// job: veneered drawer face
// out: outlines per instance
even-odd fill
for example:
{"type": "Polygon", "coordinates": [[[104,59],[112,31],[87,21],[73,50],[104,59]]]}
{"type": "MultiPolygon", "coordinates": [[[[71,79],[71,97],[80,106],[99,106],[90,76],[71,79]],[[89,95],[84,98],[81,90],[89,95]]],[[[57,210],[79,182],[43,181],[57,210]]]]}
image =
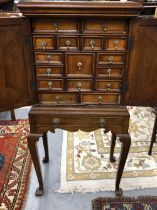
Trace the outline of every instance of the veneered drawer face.
{"type": "Polygon", "coordinates": [[[121,81],[117,81],[103,80],[96,80],[96,90],[101,91],[120,91],[121,87],[121,81]]]}
{"type": "Polygon", "coordinates": [[[98,64],[124,64],[125,58],[125,54],[111,54],[99,53],[98,56],[98,64]]]}
{"type": "Polygon", "coordinates": [[[94,63],[95,59],[94,54],[88,53],[89,54],[77,53],[75,54],[66,54],[66,72],[68,76],[86,76],[88,77],[93,75],[94,65],[94,63]]]}
{"type": "Polygon", "coordinates": [[[72,93],[38,93],[39,102],[42,103],[51,104],[49,103],[56,104],[72,104],[77,103],[78,96],[76,95],[78,94],[72,93]]]}
{"type": "Polygon", "coordinates": [[[67,82],[67,90],[70,91],[78,91],[76,92],[81,91],[91,91],[92,89],[92,80],[82,80],[68,79],[67,82]]]}
{"type": "Polygon", "coordinates": [[[67,37],[63,36],[57,36],[57,48],[61,50],[75,50],[79,49],[79,40],[77,36],[70,36],[72,37],[68,36],[67,37]]]}
{"type": "Polygon", "coordinates": [[[103,41],[102,37],[82,37],[83,49],[84,50],[102,50],[103,45],[103,41]]]}
{"type": "Polygon", "coordinates": [[[123,72],[123,68],[113,68],[107,67],[109,68],[105,67],[97,67],[96,70],[96,76],[99,77],[104,77],[113,78],[117,77],[118,78],[122,78],[123,72]]]}
{"type": "Polygon", "coordinates": [[[127,49],[127,39],[123,38],[119,39],[121,38],[116,39],[118,38],[109,38],[106,40],[105,49],[109,51],[109,50],[113,51],[111,50],[116,51],[126,51],[127,49]]]}
{"type": "Polygon", "coordinates": [[[126,20],[119,19],[115,19],[99,18],[85,18],[84,21],[83,27],[83,31],[87,33],[114,33],[123,34],[127,34],[128,30],[128,24],[126,20]]]}
{"type": "Polygon", "coordinates": [[[49,63],[54,64],[62,64],[63,58],[63,57],[62,53],[43,53],[35,52],[35,59],[36,63],[47,63],[51,64],[49,63]]]}
{"type": "Polygon", "coordinates": [[[73,17],[67,18],[61,18],[63,17],[57,18],[53,18],[54,17],[50,18],[33,18],[32,22],[33,32],[57,32],[77,32],[78,30],[78,23],[76,18],[71,18],[73,17]]]}
{"type": "Polygon", "coordinates": [[[36,75],[39,76],[54,77],[60,77],[62,76],[63,68],[62,66],[49,66],[45,67],[41,66],[36,66],[36,75]]]}
{"type": "Polygon", "coordinates": [[[49,50],[54,49],[54,36],[48,37],[50,36],[35,36],[34,35],[33,40],[34,49],[41,50],[49,50]]]}
{"type": "Polygon", "coordinates": [[[95,93],[96,94],[92,93],[94,94],[90,93],[92,94],[82,94],[82,103],[89,104],[119,104],[120,102],[120,95],[115,93],[112,94],[110,93],[103,94],[102,92],[102,94],[100,93],[101,94],[95,93]]]}
{"type": "Polygon", "coordinates": [[[63,90],[63,80],[61,79],[58,79],[54,80],[38,80],[37,82],[37,86],[39,90],[63,90]]]}

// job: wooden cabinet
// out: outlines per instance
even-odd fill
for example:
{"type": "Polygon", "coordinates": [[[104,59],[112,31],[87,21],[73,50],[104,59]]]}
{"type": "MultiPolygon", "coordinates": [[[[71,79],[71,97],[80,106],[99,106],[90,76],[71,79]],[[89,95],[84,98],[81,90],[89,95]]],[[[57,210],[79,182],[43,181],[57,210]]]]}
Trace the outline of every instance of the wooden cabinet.
{"type": "Polygon", "coordinates": [[[29,42],[30,30],[29,20],[23,17],[19,14],[11,15],[2,13],[0,16],[0,111],[2,111],[20,107],[28,105],[33,104],[35,99],[33,92],[33,77],[32,54],[31,47],[29,42]]]}

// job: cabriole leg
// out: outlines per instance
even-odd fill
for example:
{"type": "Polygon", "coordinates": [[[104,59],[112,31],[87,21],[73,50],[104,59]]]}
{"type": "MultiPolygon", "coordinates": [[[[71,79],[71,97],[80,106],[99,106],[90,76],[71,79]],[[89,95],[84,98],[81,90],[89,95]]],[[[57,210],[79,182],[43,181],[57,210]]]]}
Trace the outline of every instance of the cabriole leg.
{"type": "Polygon", "coordinates": [[[48,144],[47,133],[44,133],[43,136],[43,142],[45,154],[45,157],[43,159],[43,163],[48,163],[49,161],[49,157],[48,148],[48,144]]]}

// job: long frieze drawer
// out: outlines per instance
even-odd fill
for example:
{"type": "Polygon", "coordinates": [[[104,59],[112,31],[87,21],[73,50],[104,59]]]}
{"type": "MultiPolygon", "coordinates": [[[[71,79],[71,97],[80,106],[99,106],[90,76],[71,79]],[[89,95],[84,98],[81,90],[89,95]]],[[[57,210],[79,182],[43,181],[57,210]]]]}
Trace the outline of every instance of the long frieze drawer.
{"type": "Polygon", "coordinates": [[[103,53],[99,53],[98,56],[98,64],[105,64],[109,65],[110,63],[110,65],[115,64],[122,64],[120,65],[124,64],[125,60],[125,54],[111,54],[103,53]]]}
{"type": "Polygon", "coordinates": [[[79,48],[79,37],[77,36],[66,36],[68,37],[64,36],[57,36],[57,49],[64,50],[78,50],[79,48]]]}
{"type": "Polygon", "coordinates": [[[109,65],[109,67],[105,67],[101,66],[100,68],[99,65],[96,69],[96,77],[102,77],[113,78],[117,78],[115,77],[120,78],[122,78],[124,69],[123,67],[115,67],[111,68],[109,65]]]}
{"type": "Polygon", "coordinates": [[[66,74],[69,76],[85,76],[89,77],[93,75],[94,65],[95,59],[95,55],[92,53],[67,53],[66,56],[66,74]]]}
{"type": "Polygon", "coordinates": [[[105,50],[112,51],[126,51],[127,49],[127,38],[108,38],[107,40],[106,38],[105,45],[105,50]]]}
{"type": "Polygon", "coordinates": [[[38,95],[39,103],[54,104],[72,104],[77,103],[78,99],[78,95],[74,93],[59,93],[55,92],[57,93],[38,93],[38,95]]]}
{"type": "Polygon", "coordinates": [[[33,41],[34,49],[39,50],[50,50],[54,49],[55,45],[54,47],[54,36],[33,36],[33,41]]]}
{"type": "Polygon", "coordinates": [[[128,24],[127,20],[121,19],[117,19],[99,18],[85,18],[83,22],[83,32],[88,33],[110,33],[127,34],[128,32],[128,24]]]}
{"type": "Polygon", "coordinates": [[[96,90],[99,91],[109,91],[120,92],[121,88],[121,81],[117,81],[103,80],[96,80],[96,90]]]}
{"type": "Polygon", "coordinates": [[[42,66],[36,66],[36,75],[39,77],[61,77],[63,73],[63,66],[46,66],[48,67],[42,66]]]}
{"type": "Polygon", "coordinates": [[[63,62],[63,54],[61,53],[45,53],[35,52],[35,62],[37,63],[41,63],[45,64],[43,63],[56,64],[62,64],[63,62]]]}
{"type": "Polygon", "coordinates": [[[81,99],[82,103],[89,104],[119,104],[120,102],[120,95],[116,93],[93,93],[89,94],[90,93],[86,94],[82,94],[82,95],[81,99]]]}
{"type": "Polygon", "coordinates": [[[61,18],[63,17],[59,17],[57,18],[33,18],[32,23],[33,32],[43,33],[50,32],[78,32],[78,19],[72,17],[66,18],[67,17],[61,18]]]}
{"type": "Polygon", "coordinates": [[[82,39],[83,46],[83,50],[102,50],[103,46],[103,41],[102,37],[98,36],[97,37],[95,36],[96,37],[83,36],[82,39]]]}
{"type": "Polygon", "coordinates": [[[90,79],[86,80],[70,79],[68,79],[67,82],[67,90],[70,91],[78,91],[76,92],[81,91],[91,91],[92,89],[92,83],[93,85],[92,80],[93,79],[89,80],[90,79]]]}
{"type": "Polygon", "coordinates": [[[54,80],[38,80],[37,83],[38,90],[63,90],[63,80],[61,79],[56,79],[54,80]]]}

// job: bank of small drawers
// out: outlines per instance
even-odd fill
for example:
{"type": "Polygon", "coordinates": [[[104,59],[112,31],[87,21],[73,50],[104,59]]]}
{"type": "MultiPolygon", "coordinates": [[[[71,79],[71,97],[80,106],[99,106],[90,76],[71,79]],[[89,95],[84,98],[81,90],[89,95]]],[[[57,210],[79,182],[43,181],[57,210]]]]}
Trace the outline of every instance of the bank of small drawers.
{"type": "Polygon", "coordinates": [[[56,17],[52,17],[42,18],[38,17],[32,19],[32,29],[33,39],[34,55],[36,70],[36,77],[39,103],[56,104],[119,104],[120,102],[126,58],[127,54],[128,38],[128,19],[101,18],[97,17],[93,18],[87,17],[83,18],[71,17],[64,18],[56,17]]]}

